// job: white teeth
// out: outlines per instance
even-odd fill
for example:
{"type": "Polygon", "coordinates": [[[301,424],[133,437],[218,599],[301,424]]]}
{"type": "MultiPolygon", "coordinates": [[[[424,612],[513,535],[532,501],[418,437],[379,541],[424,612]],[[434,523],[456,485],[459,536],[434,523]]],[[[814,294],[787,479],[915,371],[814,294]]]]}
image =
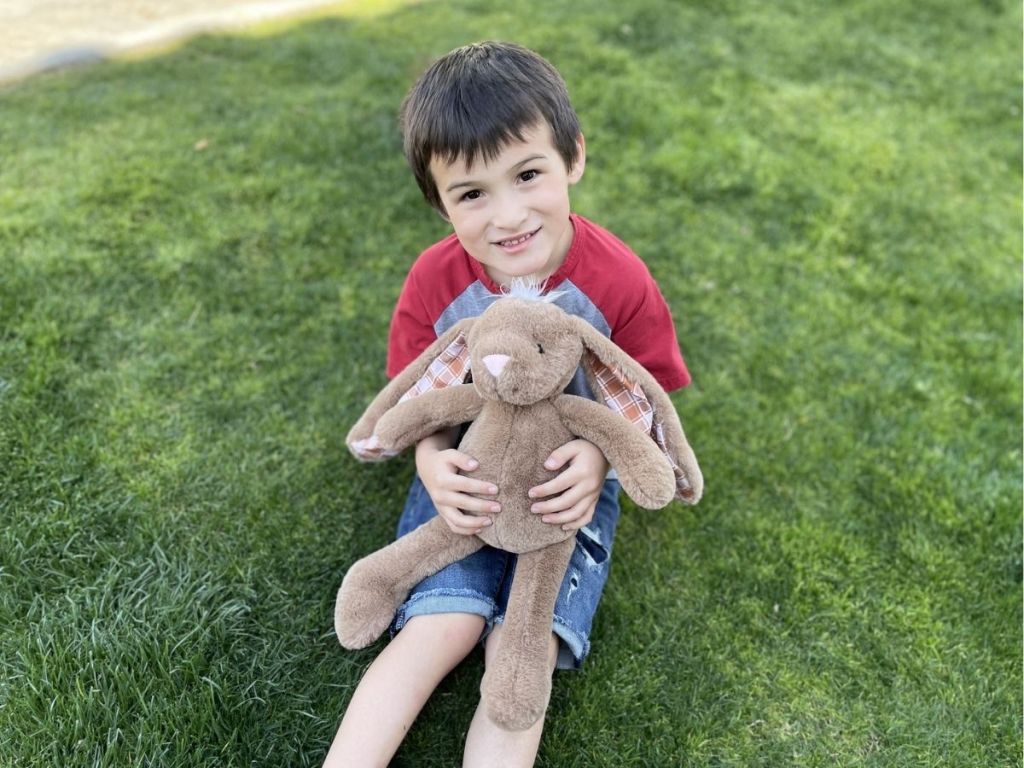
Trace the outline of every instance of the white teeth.
{"type": "Polygon", "coordinates": [[[529,233],[521,237],[513,240],[501,241],[501,245],[505,247],[513,247],[522,243],[529,239],[533,233],[529,233]]]}

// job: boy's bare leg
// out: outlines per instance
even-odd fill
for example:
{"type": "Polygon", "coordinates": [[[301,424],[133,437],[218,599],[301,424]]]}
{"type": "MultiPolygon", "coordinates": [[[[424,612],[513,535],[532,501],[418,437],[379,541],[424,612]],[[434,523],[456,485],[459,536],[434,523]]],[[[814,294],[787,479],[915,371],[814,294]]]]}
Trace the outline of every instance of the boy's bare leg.
{"type": "MultiPolygon", "coordinates": [[[[487,716],[486,707],[482,699],[478,705],[467,735],[462,768],[528,768],[534,765],[539,746],[545,718],[541,717],[533,726],[523,731],[507,731],[498,726],[487,716]]],[[[485,652],[485,663],[491,664],[504,625],[496,625],[486,641],[485,652]]],[[[558,655],[558,640],[552,633],[549,646],[549,670],[554,671],[558,655]]]]}
{"type": "Polygon", "coordinates": [[[367,670],[353,695],[324,763],[324,768],[387,766],[420,710],[441,680],[474,648],[484,627],[484,619],[477,615],[461,613],[414,616],[375,659],[367,670]]]}

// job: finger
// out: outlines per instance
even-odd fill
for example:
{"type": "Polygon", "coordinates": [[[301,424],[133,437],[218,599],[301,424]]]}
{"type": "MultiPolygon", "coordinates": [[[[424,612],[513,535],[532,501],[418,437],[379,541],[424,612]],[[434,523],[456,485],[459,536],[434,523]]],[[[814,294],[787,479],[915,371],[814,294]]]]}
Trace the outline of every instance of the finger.
{"type": "Polygon", "coordinates": [[[475,528],[489,526],[492,522],[491,516],[484,514],[474,514],[473,511],[460,506],[448,506],[449,512],[448,519],[452,522],[461,527],[470,527],[475,528]]]}
{"type": "Polygon", "coordinates": [[[497,486],[490,482],[471,478],[464,475],[457,475],[458,479],[453,481],[451,490],[478,496],[495,496],[498,492],[497,486]]]}
{"type": "MultiPolygon", "coordinates": [[[[464,474],[457,474],[458,480],[452,481],[451,490],[455,490],[476,495],[497,495],[498,489],[493,483],[468,477],[464,474]]],[[[479,467],[479,462],[469,455],[454,449],[444,452],[452,468],[465,472],[473,471],[479,467]]]]}
{"type": "Polygon", "coordinates": [[[584,515],[577,519],[561,526],[564,531],[574,531],[586,526],[592,521],[596,507],[596,505],[594,506],[584,515]]]}
{"type": "Polygon", "coordinates": [[[478,468],[479,464],[474,458],[466,454],[455,449],[450,449],[444,452],[446,458],[452,465],[465,472],[472,471],[478,468]]]}
{"type": "Polygon", "coordinates": [[[560,511],[543,515],[541,518],[543,522],[555,525],[565,524],[573,521],[586,514],[594,503],[593,499],[582,499],[560,511]]]}
{"type": "Polygon", "coordinates": [[[585,489],[578,485],[574,485],[562,494],[535,503],[531,505],[531,512],[542,515],[547,514],[560,513],[569,510],[590,495],[585,489]]]}
{"type": "Polygon", "coordinates": [[[550,470],[555,470],[561,468],[577,454],[578,450],[573,441],[565,444],[561,446],[551,453],[544,463],[544,467],[550,470]]]}
{"type": "Polygon", "coordinates": [[[439,513],[448,525],[454,532],[466,535],[475,534],[484,528],[490,525],[491,521],[489,517],[469,515],[457,508],[445,506],[437,509],[439,513]]]}
{"type": "Polygon", "coordinates": [[[439,501],[446,506],[466,512],[472,512],[481,515],[498,514],[501,510],[501,505],[493,499],[484,499],[469,495],[452,492],[446,492],[439,495],[439,501]]]}
{"type": "Polygon", "coordinates": [[[563,493],[576,485],[581,478],[577,472],[571,467],[550,480],[529,490],[528,496],[533,499],[538,499],[555,496],[563,493]]]}
{"type": "Polygon", "coordinates": [[[592,519],[594,510],[596,506],[592,500],[585,498],[567,510],[556,514],[546,515],[542,518],[543,522],[553,525],[561,525],[564,530],[574,530],[584,526],[592,519]]]}

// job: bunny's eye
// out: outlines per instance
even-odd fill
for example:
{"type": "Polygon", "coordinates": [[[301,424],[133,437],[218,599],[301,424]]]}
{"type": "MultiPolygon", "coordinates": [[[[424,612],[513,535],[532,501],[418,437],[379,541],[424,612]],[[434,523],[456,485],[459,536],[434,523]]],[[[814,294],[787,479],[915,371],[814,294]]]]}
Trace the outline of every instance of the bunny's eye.
{"type": "Polygon", "coordinates": [[[542,354],[544,354],[544,350],[542,345],[539,342],[537,345],[539,353],[542,354]]]}

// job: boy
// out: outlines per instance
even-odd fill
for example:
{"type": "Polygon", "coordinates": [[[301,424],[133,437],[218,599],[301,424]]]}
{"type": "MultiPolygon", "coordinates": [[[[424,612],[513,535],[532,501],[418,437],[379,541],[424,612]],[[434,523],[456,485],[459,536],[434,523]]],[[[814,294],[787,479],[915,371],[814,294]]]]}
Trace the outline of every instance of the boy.
{"type": "MultiPolygon", "coordinates": [[[[439,59],[422,75],[403,103],[401,114],[405,153],[425,198],[452,226],[455,233],[425,251],[411,267],[391,322],[387,372],[392,378],[457,320],[480,314],[492,298],[516,277],[546,282],[546,289],[560,291],[559,306],[586,319],[646,367],[668,392],[690,383],[667,306],[643,262],[611,234],[569,210],[569,188],[581,179],[585,165],[585,142],[561,77],[545,59],[517,45],[489,42],[460,48],[439,59]]],[[[487,547],[418,584],[396,615],[393,640],[372,663],[354,693],[324,765],[329,766],[385,766],[435,686],[485,637],[485,665],[496,647],[516,557],[487,547]]],[[[600,451],[587,441],[576,439],[544,458],[546,468],[562,471],[551,481],[530,490],[534,510],[547,523],[578,531],[576,549],[556,604],[549,654],[551,667],[579,667],[588,650],[591,621],[607,577],[611,544],[619,513],[617,480],[607,477],[608,465],[600,451]]],[[[475,459],[454,449],[459,432],[454,430],[426,438],[415,447],[417,473],[398,528],[401,536],[437,514],[457,533],[473,535],[500,513],[493,487],[458,473],[475,468],[475,459]]],[[[544,719],[522,733],[501,730],[479,706],[467,732],[464,766],[532,766],[537,753],[544,719]]],[[[583,382],[573,382],[569,390],[592,397],[583,382]]]]}

